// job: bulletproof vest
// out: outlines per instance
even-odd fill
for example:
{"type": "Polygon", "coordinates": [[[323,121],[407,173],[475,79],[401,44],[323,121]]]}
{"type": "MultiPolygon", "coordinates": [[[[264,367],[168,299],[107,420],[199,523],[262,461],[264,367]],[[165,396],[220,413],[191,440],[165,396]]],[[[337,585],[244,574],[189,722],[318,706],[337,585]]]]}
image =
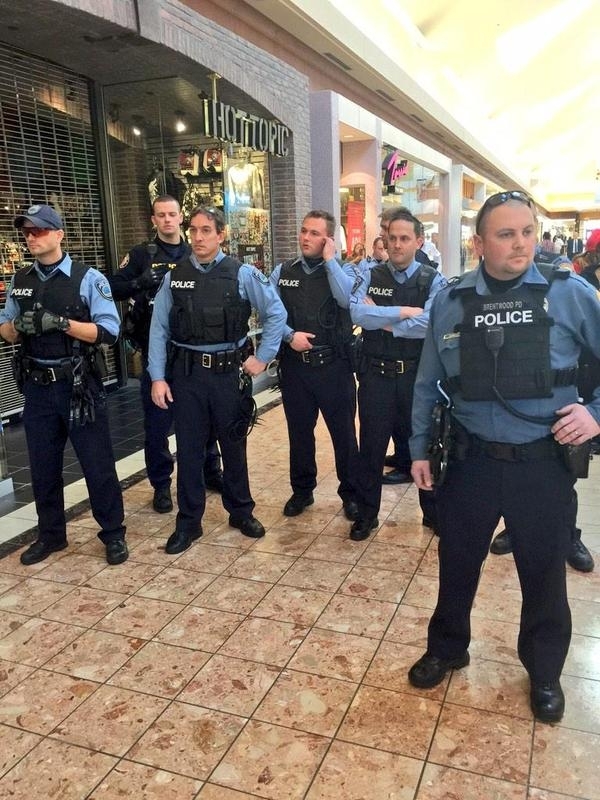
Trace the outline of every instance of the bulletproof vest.
{"type": "Polygon", "coordinates": [[[523,284],[502,294],[478,295],[474,287],[456,287],[451,290],[451,296],[460,296],[464,311],[463,321],[455,326],[455,331],[460,332],[460,389],[464,400],[496,400],[493,385],[504,399],[527,399],[551,397],[555,374],[551,367],[550,352],[550,328],[555,322],[547,313],[547,294],[552,281],[557,278],[568,278],[570,271],[540,266],[540,270],[550,284],[523,284]]]}
{"type": "Polygon", "coordinates": [[[251,304],[239,296],[238,273],[242,263],[230,257],[225,257],[206,274],[196,269],[188,258],[182,260],[171,272],[171,289],[173,304],[169,318],[172,339],[177,343],[198,346],[236,342],[246,336],[249,330],[248,323],[251,311],[251,304]]]}
{"type": "MultiPolygon", "coordinates": [[[[439,273],[433,268],[423,263],[402,285],[396,282],[387,265],[383,264],[375,267],[371,271],[371,278],[367,296],[379,306],[407,306],[421,308],[426,304],[434,278],[439,273]]],[[[390,332],[382,330],[362,330],[362,354],[369,356],[394,360],[418,360],[422,350],[424,339],[411,339],[396,337],[390,332]]]]}
{"type": "Polygon", "coordinates": [[[282,263],[278,285],[280,296],[288,313],[287,324],[294,330],[306,331],[315,334],[315,338],[311,340],[313,346],[338,346],[350,341],[352,334],[352,325],[349,311],[340,307],[332,295],[325,267],[321,267],[306,275],[299,259],[293,259],[282,263]]]}
{"type": "MultiPolygon", "coordinates": [[[[81,301],[80,287],[84,276],[89,268],[81,263],[72,261],[70,278],[59,269],[46,282],[40,279],[35,269],[25,268],[15,274],[12,296],[17,300],[22,313],[33,310],[34,304],[39,303],[44,308],[54,313],[73,320],[90,322],[89,308],[81,301]]],[[[61,331],[35,336],[23,336],[23,353],[38,359],[60,359],[72,357],[75,340],[61,331]]]]}

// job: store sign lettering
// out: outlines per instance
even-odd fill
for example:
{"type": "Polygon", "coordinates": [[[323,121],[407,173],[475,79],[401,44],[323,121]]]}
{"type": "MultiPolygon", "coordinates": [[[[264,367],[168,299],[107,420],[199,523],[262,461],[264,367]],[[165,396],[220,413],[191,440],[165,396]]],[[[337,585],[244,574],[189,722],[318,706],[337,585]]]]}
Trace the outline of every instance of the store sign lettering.
{"type": "Polygon", "coordinates": [[[204,135],[233,143],[259,151],[268,152],[276,156],[288,156],[288,140],[290,133],[288,128],[275,120],[267,120],[216,100],[208,100],[204,99],[203,106],[204,135]]]}

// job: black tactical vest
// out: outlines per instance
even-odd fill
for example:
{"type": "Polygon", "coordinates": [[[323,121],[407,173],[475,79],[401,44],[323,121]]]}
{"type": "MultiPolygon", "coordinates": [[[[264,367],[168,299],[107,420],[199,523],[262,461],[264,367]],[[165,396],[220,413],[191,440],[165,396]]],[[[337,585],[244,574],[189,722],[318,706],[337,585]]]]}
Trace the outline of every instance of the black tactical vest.
{"type": "Polygon", "coordinates": [[[297,258],[282,263],[278,285],[281,299],[288,313],[287,324],[294,330],[306,331],[315,334],[315,338],[311,340],[313,346],[340,346],[350,342],[352,334],[352,324],[349,311],[340,307],[332,295],[325,267],[320,267],[309,274],[305,273],[301,263],[297,258]]]}
{"type": "Polygon", "coordinates": [[[170,283],[173,300],[173,306],[170,312],[169,321],[172,339],[177,343],[198,346],[236,342],[246,336],[249,330],[248,323],[251,312],[251,305],[239,295],[238,274],[241,263],[230,257],[225,257],[206,274],[196,269],[188,258],[182,260],[170,273],[170,283]]]}
{"type": "MultiPolygon", "coordinates": [[[[22,313],[33,310],[34,305],[38,303],[44,308],[56,314],[78,321],[90,322],[89,308],[81,300],[80,289],[83,278],[89,268],[81,263],[72,261],[70,278],[59,269],[46,281],[42,281],[35,270],[29,267],[19,270],[15,275],[12,296],[18,303],[22,313]]],[[[75,339],[59,331],[38,336],[23,336],[23,353],[33,358],[53,360],[72,357],[75,339]]],[[[80,347],[85,347],[84,343],[79,343],[80,347]]]]}
{"type": "MultiPolygon", "coordinates": [[[[438,271],[422,263],[412,276],[402,284],[397,284],[386,263],[371,269],[371,278],[367,296],[379,306],[406,306],[423,308],[428,298],[432,283],[438,271]]],[[[390,332],[382,330],[362,330],[362,353],[366,356],[392,360],[418,360],[422,350],[424,339],[411,339],[396,337],[390,332]]]]}
{"type": "MultiPolygon", "coordinates": [[[[460,389],[464,400],[496,400],[493,385],[504,399],[526,399],[551,397],[554,384],[554,372],[551,367],[550,354],[550,329],[554,322],[546,312],[549,284],[523,284],[502,294],[478,295],[474,286],[462,289],[459,284],[451,292],[460,297],[464,310],[463,321],[455,326],[455,331],[460,332],[460,389]]],[[[546,269],[538,267],[551,286],[553,279],[569,277],[569,271],[555,268],[546,269]]]]}

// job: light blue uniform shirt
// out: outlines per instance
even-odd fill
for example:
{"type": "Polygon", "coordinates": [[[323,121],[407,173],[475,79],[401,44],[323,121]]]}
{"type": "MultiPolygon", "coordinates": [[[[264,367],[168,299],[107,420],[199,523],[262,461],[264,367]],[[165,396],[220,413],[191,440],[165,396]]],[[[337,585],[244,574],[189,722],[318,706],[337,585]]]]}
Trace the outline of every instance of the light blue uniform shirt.
{"type": "MultiPolygon", "coordinates": [[[[82,303],[89,308],[90,321],[100,325],[110,334],[117,337],[120,329],[120,318],[112,296],[109,283],[106,277],[96,269],[90,267],[85,274],[80,286],[80,295],[82,303]]],[[[14,320],[22,313],[17,299],[11,296],[14,284],[14,277],[8,289],[6,304],[0,314],[0,324],[14,320]]],[[[24,268],[30,273],[34,269],[42,282],[46,282],[59,271],[70,277],[71,273],[72,261],[69,255],[65,254],[64,258],[50,274],[46,275],[38,265],[36,261],[29,267],[24,268]]]]}
{"type": "MultiPolygon", "coordinates": [[[[412,425],[413,434],[410,440],[412,460],[425,460],[430,436],[431,415],[434,403],[441,398],[436,381],[459,375],[460,371],[459,349],[460,337],[453,328],[463,320],[463,304],[458,296],[452,296],[452,285],[436,296],[430,315],[430,323],[421,357],[414,391],[412,425]]],[[[551,368],[556,369],[572,368],[577,364],[582,344],[586,346],[600,358],[600,303],[592,286],[573,272],[567,278],[554,280],[546,296],[549,316],[555,321],[550,328],[551,368]]],[[[465,401],[458,391],[453,396],[455,417],[469,432],[484,440],[522,444],[550,435],[551,424],[529,422],[515,417],[497,401],[465,401]]],[[[511,404],[520,412],[538,417],[552,417],[556,410],[579,400],[576,386],[553,387],[553,395],[549,398],[510,400],[511,404]]],[[[475,286],[478,295],[490,295],[482,273],[479,268],[464,275],[460,286],[475,286]]],[[[545,278],[532,263],[519,283],[547,284],[545,278]]],[[[597,389],[591,403],[586,406],[596,421],[600,423],[600,393],[597,389]]],[[[500,296],[509,301],[511,289],[500,296]]]]}
{"type": "MultiPolygon", "coordinates": [[[[240,296],[249,302],[258,312],[262,327],[261,340],[256,355],[260,361],[267,363],[275,357],[279,348],[287,313],[280,299],[269,283],[265,275],[253,266],[242,263],[238,273],[238,283],[240,296]]],[[[171,338],[169,315],[174,302],[170,286],[171,273],[167,273],[155,298],[150,330],[148,370],[152,380],[164,380],[167,354],[166,347],[171,338]]],[[[205,352],[213,352],[240,348],[246,340],[246,336],[239,341],[197,346],[178,344],[187,349],[205,352]]],[[[225,255],[220,249],[213,261],[206,267],[202,267],[194,254],[190,255],[191,264],[201,272],[207,273],[216,268],[225,255]]]]}
{"type": "MultiPolygon", "coordinates": [[[[341,308],[348,309],[350,296],[357,279],[354,266],[348,264],[342,265],[334,258],[322,262],[311,268],[302,257],[298,257],[292,264],[294,266],[300,264],[304,272],[309,275],[320,269],[326,270],[329,285],[334,299],[341,308]]],[[[278,264],[270,275],[270,282],[279,296],[279,280],[281,272],[282,264],[278,264]]],[[[283,337],[287,336],[292,332],[292,328],[286,324],[284,328],[283,337]]]]}
{"type": "MultiPolygon", "coordinates": [[[[398,337],[410,339],[421,339],[425,337],[429,322],[430,311],[434,297],[447,285],[446,279],[440,273],[434,276],[422,314],[400,320],[400,306],[369,305],[363,302],[371,283],[371,269],[363,273],[360,284],[356,286],[351,298],[350,311],[352,322],[365,330],[377,330],[391,325],[393,337],[398,337]]],[[[395,270],[391,264],[387,262],[387,267],[397,283],[401,285],[411,278],[421,265],[418,261],[414,261],[404,270],[395,270]]]]}

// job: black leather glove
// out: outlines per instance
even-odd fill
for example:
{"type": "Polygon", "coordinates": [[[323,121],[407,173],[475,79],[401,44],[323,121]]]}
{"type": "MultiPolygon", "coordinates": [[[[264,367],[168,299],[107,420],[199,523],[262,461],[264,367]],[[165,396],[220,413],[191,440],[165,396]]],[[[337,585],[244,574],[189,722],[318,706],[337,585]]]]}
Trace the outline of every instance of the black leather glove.
{"type": "Polygon", "coordinates": [[[137,278],[132,283],[135,289],[149,290],[158,288],[167,270],[167,267],[156,267],[158,268],[149,267],[137,278]]]}
{"type": "Polygon", "coordinates": [[[14,325],[16,330],[25,335],[39,335],[69,330],[70,325],[69,320],[46,309],[45,310],[38,302],[32,311],[28,311],[14,320],[14,325]]]}

